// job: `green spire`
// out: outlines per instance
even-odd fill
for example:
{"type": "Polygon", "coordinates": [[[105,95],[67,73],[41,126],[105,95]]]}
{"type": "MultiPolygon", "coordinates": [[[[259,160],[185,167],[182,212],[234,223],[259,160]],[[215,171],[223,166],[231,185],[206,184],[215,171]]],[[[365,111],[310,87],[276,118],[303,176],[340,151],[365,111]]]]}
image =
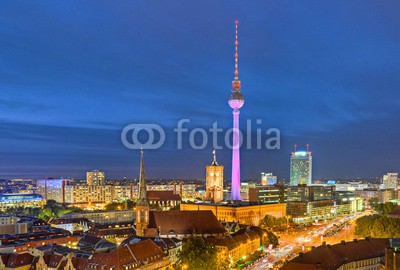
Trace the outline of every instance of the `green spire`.
{"type": "Polygon", "coordinates": [[[147,206],[149,205],[147,197],[147,193],[145,179],[144,159],[144,153],[143,149],[141,149],[141,153],[140,170],[140,174],[139,187],[138,196],[137,205],[147,206]]]}

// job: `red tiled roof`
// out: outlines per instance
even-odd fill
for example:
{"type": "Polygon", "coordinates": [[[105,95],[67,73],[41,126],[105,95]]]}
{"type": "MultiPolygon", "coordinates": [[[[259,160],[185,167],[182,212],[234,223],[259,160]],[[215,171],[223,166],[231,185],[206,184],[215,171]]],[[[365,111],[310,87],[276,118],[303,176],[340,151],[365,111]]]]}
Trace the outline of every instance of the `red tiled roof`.
{"type": "Polygon", "coordinates": [[[350,262],[362,260],[379,257],[383,257],[385,254],[385,249],[388,245],[388,239],[368,239],[360,240],[333,245],[322,245],[309,252],[299,256],[294,259],[286,266],[282,270],[296,269],[290,264],[292,264],[314,265],[320,264],[321,265],[320,269],[325,269],[327,270],[336,269],[342,265],[350,262]]]}
{"type": "Polygon", "coordinates": [[[72,257],[72,263],[76,270],[84,270],[88,269],[88,267],[89,259],[85,258],[76,257],[72,257]]]}
{"type": "Polygon", "coordinates": [[[234,234],[227,236],[223,238],[213,238],[209,237],[205,239],[206,242],[212,244],[216,246],[224,246],[228,248],[230,250],[238,246],[243,243],[246,243],[247,241],[256,239],[260,237],[255,231],[254,231],[242,229],[240,230],[234,234]]]}
{"type": "Polygon", "coordinates": [[[169,201],[173,200],[177,201],[181,201],[181,198],[179,194],[174,194],[174,192],[172,191],[147,191],[147,194],[148,200],[163,201],[169,201]]]}
{"type": "Polygon", "coordinates": [[[50,254],[44,254],[43,258],[48,267],[52,268],[56,268],[60,263],[63,259],[63,257],[62,255],[50,254]]]}
{"type": "Polygon", "coordinates": [[[161,234],[190,234],[194,233],[199,234],[221,234],[226,232],[225,228],[221,224],[211,210],[207,210],[203,211],[150,211],[149,228],[158,229],[161,231],[161,234]]]}
{"type": "Polygon", "coordinates": [[[13,253],[8,256],[4,256],[4,258],[2,254],[2,259],[5,266],[11,268],[15,268],[27,265],[31,265],[33,262],[35,257],[28,253],[17,254],[13,253]]]}
{"type": "Polygon", "coordinates": [[[157,246],[152,240],[148,239],[143,241],[131,244],[120,246],[109,253],[94,253],[92,257],[89,262],[90,266],[96,269],[101,269],[108,270],[112,267],[117,270],[123,269],[127,266],[132,265],[137,265],[137,267],[142,265],[146,262],[151,263],[163,260],[164,254],[160,247],[157,246]],[[104,268],[100,267],[104,266],[104,268]]]}

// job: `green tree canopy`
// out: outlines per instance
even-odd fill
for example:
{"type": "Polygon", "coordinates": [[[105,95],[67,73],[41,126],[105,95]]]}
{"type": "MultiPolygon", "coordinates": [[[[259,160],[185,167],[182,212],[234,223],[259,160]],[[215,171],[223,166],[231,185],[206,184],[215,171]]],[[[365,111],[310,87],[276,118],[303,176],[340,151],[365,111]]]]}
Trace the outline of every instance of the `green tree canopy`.
{"type": "Polygon", "coordinates": [[[371,215],[369,216],[364,216],[356,220],[355,234],[359,236],[364,237],[370,236],[376,238],[400,238],[400,219],[396,218],[391,218],[384,215],[371,215]]]}
{"type": "Polygon", "coordinates": [[[188,238],[184,244],[181,252],[178,253],[178,263],[183,269],[200,270],[206,269],[213,270],[224,270],[229,268],[229,263],[227,259],[222,257],[218,256],[215,246],[206,243],[202,237],[194,237],[192,238],[188,238]]]}
{"type": "Polygon", "coordinates": [[[396,206],[395,204],[390,202],[386,202],[386,203],[375,204],[374,206],[374,210],[378,212],[378,213],[382,215],[386,215],[389,214],[395,210],[396,206]]]}

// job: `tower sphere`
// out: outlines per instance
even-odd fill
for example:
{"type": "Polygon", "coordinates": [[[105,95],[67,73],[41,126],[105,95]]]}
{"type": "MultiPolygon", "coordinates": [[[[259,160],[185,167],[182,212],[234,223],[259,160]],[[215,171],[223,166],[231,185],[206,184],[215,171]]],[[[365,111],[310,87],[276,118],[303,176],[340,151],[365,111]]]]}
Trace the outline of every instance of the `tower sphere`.
{"type": "Polygon", "coordinates": [[[241,92],[237,91],[232,91],[231,95],[230,96],[228,101],[229,105],[232,109],[240,109],[244,104],[244,97],[241,92]]]}

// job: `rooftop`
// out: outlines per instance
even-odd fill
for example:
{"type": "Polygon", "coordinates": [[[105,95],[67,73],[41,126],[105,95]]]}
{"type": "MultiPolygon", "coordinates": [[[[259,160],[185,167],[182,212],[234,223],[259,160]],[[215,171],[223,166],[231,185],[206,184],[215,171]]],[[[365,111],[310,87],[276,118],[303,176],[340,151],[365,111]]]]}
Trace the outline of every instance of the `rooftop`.
{"type": "Polygon", "coordinates": [[[370,239],[368,238],[363,240],[354,240],[350,242],[344,242],[334,245],[322,245],[315,248],[309,252],[302,254],[295,258],[282,268],[282,270],[309,269],[316,269],[316,268],[328,270],[336,269],[345,264],[356,261],[364,260],[372,258],[383,257],[385,254],[385,248],[390,245],[388,239],[378,239],[380,238],[370,239]]]}

